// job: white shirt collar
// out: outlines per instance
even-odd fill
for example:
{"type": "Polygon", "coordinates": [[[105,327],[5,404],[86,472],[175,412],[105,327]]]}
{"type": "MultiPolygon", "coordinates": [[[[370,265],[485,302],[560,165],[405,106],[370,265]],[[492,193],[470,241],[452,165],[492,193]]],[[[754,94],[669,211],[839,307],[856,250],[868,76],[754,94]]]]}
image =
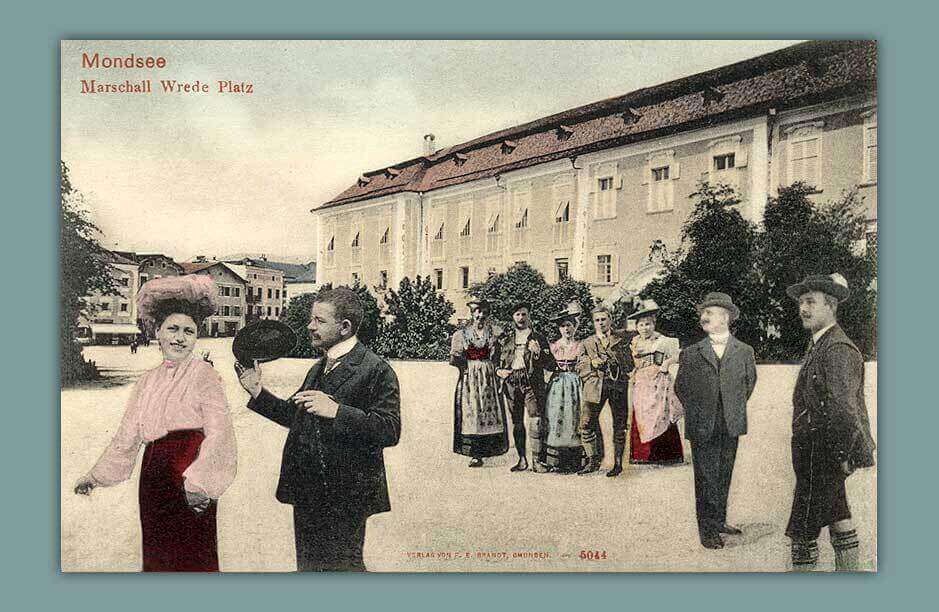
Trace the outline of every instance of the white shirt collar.
{"type": "Polygon", "coordinates": [[[354,347],[358,341],[357,337],[354,335],[336,344],[327,350],[327,357],[331,359],[339,359],[349,353],[354,347]]]}
{"type": "Polygon", "coordinates": [[[817,343],[824,334],[836,324],[833,323],[813,334],[813,343],[817,343]]]}
{"type": "Polygon", "coordinates": [[[728,331],[720,334],[715,333],[713,334],[709,334],[709,339],[713,342],[724,344],[729,340],[730,332],[728,331]]]}

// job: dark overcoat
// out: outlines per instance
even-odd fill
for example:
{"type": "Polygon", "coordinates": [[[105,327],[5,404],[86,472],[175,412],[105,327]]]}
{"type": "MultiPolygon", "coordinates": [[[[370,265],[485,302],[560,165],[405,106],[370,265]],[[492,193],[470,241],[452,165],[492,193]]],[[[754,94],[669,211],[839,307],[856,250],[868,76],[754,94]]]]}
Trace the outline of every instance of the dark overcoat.
{"type": "Polygon", "coordinates": [[[753,392],[757,379],[754,351],[752,347],[731,335],[728,339],[722,359],[718,359],[708,337],[682,350],[679,359],[679,367],[675,383],[675,391],[685,410],[685,437],[693,442],[710,440],[718,414],[722,409],[728,435],[736,437],[747,433],[747,402],[753,392]]]}
{"type": "Polygon", "coordinates": [[[276,496],[282,503],[339,511],[348,514],[369,515],[390,510],[390,506],[382,448],[397,445],[401,432],[399,387],[397,377],[390,366],[360,342],[325,376],[325,358],[310,369],[300,390],[320,390],[332,396],[340,405],[334,420],[310,414],[289,400],[283,400],[264,390],[247,404],[250,409],[290,429],[283,451],[281,470],[276,496]]]}

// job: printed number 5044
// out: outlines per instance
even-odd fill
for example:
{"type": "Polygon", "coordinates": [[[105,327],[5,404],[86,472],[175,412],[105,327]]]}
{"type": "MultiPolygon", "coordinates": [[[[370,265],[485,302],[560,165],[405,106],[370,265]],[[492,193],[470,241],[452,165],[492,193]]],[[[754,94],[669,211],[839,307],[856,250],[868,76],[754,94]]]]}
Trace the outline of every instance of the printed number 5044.
{"type": "Polygon", "coordinates": [[[605,560],[608,558],[607,551],[603,550],[581,550],[579,555],[581,560],[605,560]]]}

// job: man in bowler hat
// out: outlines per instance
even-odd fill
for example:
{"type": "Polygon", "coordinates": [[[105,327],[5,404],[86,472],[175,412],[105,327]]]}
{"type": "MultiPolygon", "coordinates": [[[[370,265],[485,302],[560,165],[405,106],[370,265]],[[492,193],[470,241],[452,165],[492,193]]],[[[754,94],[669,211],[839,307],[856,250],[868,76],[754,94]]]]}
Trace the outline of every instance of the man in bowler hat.
{"type": "Polygon", "coordinates": [[[260,369],[237,367],[241,384],[252,395],[247,408],[289,429],[283,452],[280,478],[276,494],[280,502],[293,505],[297,565],[299,571],[365,571],[363,556],[366,521],[370,515],[390,510],[382,448],[397,445],[401,430],[398,380],[390,366],[358,341],[356,334],[364,315],[362,306],[354,292],[346,288],[338,288],[318,294],[312,306],[308,328],[312,346],[326,355],[310,369],[299,391],[288,400],[279,399],[262,386],[260,369]]]}
{"type": "Polygon", "coordinates": [[[812,571],[818,560],[817,540],[822,527],[828,526],[830,540],[834,550],[836,571],[858,570],[858,538],[847,501],[845,481],[855,469],[874,465],[874,447],[864,395],[864,366],[862,354],[837,323],[837,306],[850,296],[848,283],[840,273],[828,275],[810,275],[801,282],[787,288],[787,294],[799,302],[799,313],[803,326],[812,336],[794,388],[792,427],[792,458],[796,481],[793,503],[786,534],[791,540],[792,569],[796,571],[812,571]]]}
{"type": "Polygon", "coordinates": [[[727,293],[714,292],[707,295],[697,307],[701,326],[707,337],[681,351],[674,391],[685,408],[685,437],[691,442],[695,485],[696,512],[700,541],[705,548],[716,549],[723,548],[724,544],[720,534],[741,534],[740,530],[727,523],[727,504],[739,437],[747,432],[747,404],[757,381],[754,350],[730,334],[730,325],[739,317],[739,310],[727,293]]]}
{"type": "Polygon", "coordinates": [[[512,306],[513,327],[505,331],[499,341],[500,347],[499,362],[496,373],[502,382],[513,424],[513,436],[519,461],[510,470],[516,472],[528,470],[526,443],[526,414],[528,418],[528,430],[527,435],[532,451],[532,470],[541,473],[549,471],[544,456],[544,440],[547,434],[547,428],[544,422],[545,384],[544,370],[554,371],[557,367],[546,337],[532,329],[530,323],[530,303],[520,302],[512,306]]]}

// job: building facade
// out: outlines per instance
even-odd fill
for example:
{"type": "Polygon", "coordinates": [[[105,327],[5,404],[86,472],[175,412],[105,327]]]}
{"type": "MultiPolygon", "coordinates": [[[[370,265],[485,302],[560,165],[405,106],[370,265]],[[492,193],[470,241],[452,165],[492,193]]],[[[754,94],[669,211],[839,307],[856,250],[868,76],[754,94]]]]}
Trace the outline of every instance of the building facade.
{"type": "Polygon", "coordinates": [[[92,295],[85,298],[87,315],[80,320],[79,327],[80,341],[96,344],[128,344],[141,333],[138,324],[136,297],[139,286],[139,268],[136,262],[116,253],[108,253],[107,259],[118,295],[92,295]]]}
{"type": "Polygon", "coordinates": [[[251,260],[251,264],[225,264],[231,269],[246,280],[247,285],[246,294],[246,321],[252,321],[262,319],[269,319],[278,320],[283,317],[287,302],[287,297],[284,284],[284,274],[281,270],[263,267],[264,262],[251,260]]]}
{"type": "Polygon", "coordinates": [[[653,243],[678,248],[682,225],[695,205],[690,197],[702,181],[732,185],[741,199],[739,209],[744,216],[760,224],[767,201],[781,187],[800,181],[816,186],[814,198],[825,201],[837,198],[843,190],[857,187],[866,205],[869,246],[876,248],[877,162],[876,44],[868,41],[825,41],[805,43],[732,65],[554,115],[365,174],[341,195],[313,210],[318,220],[320,283],[349,284],[359,281],[375,288],[397,283],[405,276],[428,275],[464,317],[466,288],[523,260],[542,272],[550,283],[567,276],[589,282],[596,296],[612,300],[637,293],[662,270],[648,260],[653,243]]]}
{"type": "Polygon", "coordinates": [[[218,291],[217,299],[218,307],[215,313],[204,321],[200,334],[213,337],[226,336],[234,336],[246,323],[246,310],[247,280],[226,264],[222,262],[207,262],[205,263],[184,263],[180,265],[185,274],[201,274],[210,276],[214,281],[218,291]]]}

